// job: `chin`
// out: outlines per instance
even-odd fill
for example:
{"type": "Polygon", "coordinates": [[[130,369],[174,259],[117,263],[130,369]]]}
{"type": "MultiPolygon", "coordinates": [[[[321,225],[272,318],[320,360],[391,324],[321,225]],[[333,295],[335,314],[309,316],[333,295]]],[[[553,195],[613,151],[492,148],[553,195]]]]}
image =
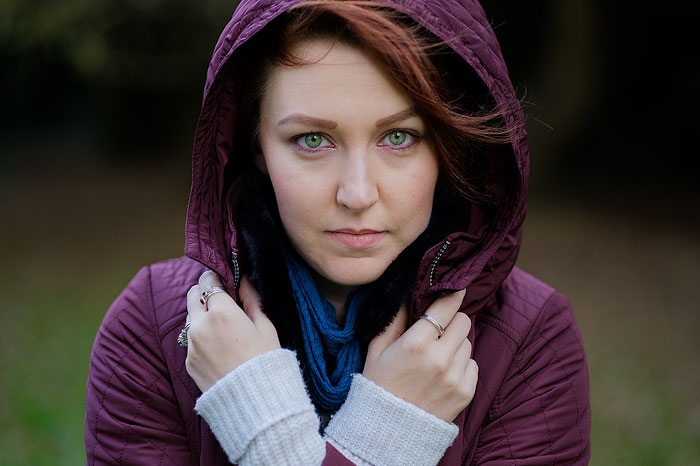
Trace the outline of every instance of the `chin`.
{"type": "Polygon", "coordinates": [[[361,286],[372,282],[378,279],[384,272],[389,264],[378,263],[373,261],[375,263],[368,263],[365,261],[356,259],[349,261],[345,261],[323,272],[326,279],[337,284],[347,286],[361,286]]]}

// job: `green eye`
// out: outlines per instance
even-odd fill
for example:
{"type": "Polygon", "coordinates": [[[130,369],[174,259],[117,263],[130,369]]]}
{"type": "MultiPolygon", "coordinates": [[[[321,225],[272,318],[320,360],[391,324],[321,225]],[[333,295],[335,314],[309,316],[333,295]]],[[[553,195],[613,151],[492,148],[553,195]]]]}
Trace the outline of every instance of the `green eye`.
{"type": "Polygon", "coordinates": [[[400,145],[405,143],[408,137],[407,133],[403,131],[394,131],[387,135],[387,139],[390,144],[395,145],[400,145]]]}
{"type": "Polygon", "coordinates": [[[309,152],[313,152],[317,149],[322,150],[334,148],[332,141],[325,135],[322,133],[312,132],[297,135],[292,138],[292,140],[298,150],[309,152]]]}
{"type": "Polygon", "coordinates": [[[408,130],[398,129],[394,129],[384,134],[380,143],[383,146],[389,149],[398,150],[406,149],[412,146],[419,141],[419,136],[408,130]]]}
{"type": "Polygon", "coordinates": [[[320,147],[323,142],[323,136],[320,135],[316,133],[311,133],[304,136],[304,144],[311,148],[316,148],[320,147]]]}

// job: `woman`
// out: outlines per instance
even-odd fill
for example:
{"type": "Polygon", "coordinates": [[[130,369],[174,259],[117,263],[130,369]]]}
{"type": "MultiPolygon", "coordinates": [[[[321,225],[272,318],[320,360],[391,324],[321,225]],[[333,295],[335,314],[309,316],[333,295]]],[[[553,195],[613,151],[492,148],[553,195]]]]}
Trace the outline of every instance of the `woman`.
{"type": "Polygon", "coordinates": [[[88,384],[86,434],[88,464],[445,464],[587,464],[589,453],[588,378],[580,336],[565,297],[514,267],[525,210],[528,147],[522,117],[494,36],[478,3],[444,1],[430,3],[355,1],[243,1],[222,35],[212,58],[193,156],[193,180],[187,222],[186,256],[142,269],[111,307],[95,341],[88,384]]]}

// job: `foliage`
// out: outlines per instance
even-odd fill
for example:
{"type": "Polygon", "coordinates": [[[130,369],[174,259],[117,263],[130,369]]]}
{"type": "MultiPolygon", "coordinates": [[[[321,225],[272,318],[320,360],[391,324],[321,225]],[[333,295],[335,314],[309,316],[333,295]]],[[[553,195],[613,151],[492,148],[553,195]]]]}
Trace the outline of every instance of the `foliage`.
{"type": "MultiPolygon", "coordinates": [[[[84,81],[119,87],[174,88],[191,85],[193,80],[192,65],[208,58],[206,51],[211,50],[217,34],[235,7],[235,2],[223,0],[205,0],[198,2],[183,0],[97,0],[4,0],[0,5],[0,52],[4,60],[20,57],[38,57],[41,62],[62,62],[84,81]]],[[[201,75],[201,68],[194,72],[201,75]]],[[[6,67],[5,72],[14,72],[6,67]]]]}
{"type": "Polygon", "coordinates": [[[13,145],[24,144],[39,131],[81,147],[100,147],[90,151],[103,158],[116,154],[133,156],[137,149],[146,154],[155,154],[171,147],[190,143],[210,56],[220,32],[235,8],[235,0],[70,0],[0,0],[0,100],[3,110],[0,114],[0,166],[13,145]]]}

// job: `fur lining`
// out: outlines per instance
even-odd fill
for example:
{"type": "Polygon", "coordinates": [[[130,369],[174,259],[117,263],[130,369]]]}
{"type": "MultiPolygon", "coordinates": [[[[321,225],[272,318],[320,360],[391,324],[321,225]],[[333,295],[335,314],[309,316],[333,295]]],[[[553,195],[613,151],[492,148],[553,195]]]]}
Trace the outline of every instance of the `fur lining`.
{"type": "Polygon", "coordinates": [[[284,253],[288,240],[280,227],[281,223],[269,178],[253,169],[242,177],[237,186],[236,204],[234,209],[236,226],[240,236],[239,244],[243,268],[260,295],[263,310],[275,326],[282,346],[295,350],[301,355],[303,351],[303,339],[301,335],[301,327],[288,275],[284,253]]]}

